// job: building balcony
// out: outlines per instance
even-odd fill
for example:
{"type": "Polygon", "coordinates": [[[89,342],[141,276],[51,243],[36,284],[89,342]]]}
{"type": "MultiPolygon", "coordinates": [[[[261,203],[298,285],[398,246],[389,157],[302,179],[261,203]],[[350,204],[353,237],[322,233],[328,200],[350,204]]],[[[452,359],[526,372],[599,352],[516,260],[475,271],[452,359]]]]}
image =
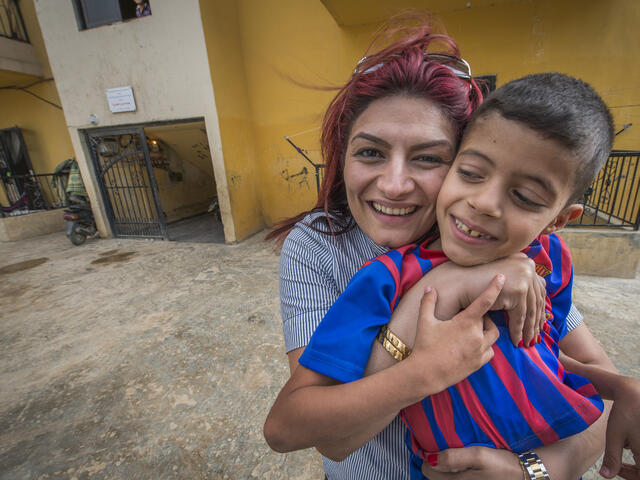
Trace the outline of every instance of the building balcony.
{"type": "Polygon", "coordinates": [[[0,0],[0,71],[3,71],[42,77],[44,73],[43,67],[37,57],[33,47],[30,43],[29,39],[18,4],[15,0],[0,0]]]}

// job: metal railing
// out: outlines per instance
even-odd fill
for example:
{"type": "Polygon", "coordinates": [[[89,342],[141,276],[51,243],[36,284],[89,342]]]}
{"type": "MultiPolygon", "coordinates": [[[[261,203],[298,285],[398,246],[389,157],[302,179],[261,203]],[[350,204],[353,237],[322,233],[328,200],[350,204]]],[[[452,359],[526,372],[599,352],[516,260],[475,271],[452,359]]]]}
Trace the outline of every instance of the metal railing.
{"type": "Polygon", "coordinates": [[[3,37],[24,42],[29,43],[29,39],[23,20],[19,7],[16,0],[0,0],[0,37],[3,37]]]}
{"type": "Polygon", "coordinates": [[[0,206],[0,213],[4,216],[15,216],[45,210],[50,210],[69,206],[68,197],[66,193],[66,187],[68,178],[68,174],[31,174],[25,175],[6,176],[0,179],[9,204],[0,206]]]}
{"type": "Polygon", "coordinates": [[[584,207],[584,213],[570,226],[581,227],[585,226],[612,227],[630,227],[635,230],[639,230],[640,222],[640,151],[612,151],[606,163],[583,197],[581,202],[584,207]]]}

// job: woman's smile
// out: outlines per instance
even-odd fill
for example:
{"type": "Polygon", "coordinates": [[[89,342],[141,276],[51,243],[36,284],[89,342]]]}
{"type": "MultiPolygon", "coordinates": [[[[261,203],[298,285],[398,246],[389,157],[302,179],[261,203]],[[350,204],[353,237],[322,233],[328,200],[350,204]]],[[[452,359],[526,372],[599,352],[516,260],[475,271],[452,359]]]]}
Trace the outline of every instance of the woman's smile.
{"type": "Polygon", "coordinates": [[[401,207],[397,207],[386,206],[372,200],[371,204],[374,209],[379,213],[392,216],[407,216],[414,213],[417,210],[418,206],[401,207]]]}

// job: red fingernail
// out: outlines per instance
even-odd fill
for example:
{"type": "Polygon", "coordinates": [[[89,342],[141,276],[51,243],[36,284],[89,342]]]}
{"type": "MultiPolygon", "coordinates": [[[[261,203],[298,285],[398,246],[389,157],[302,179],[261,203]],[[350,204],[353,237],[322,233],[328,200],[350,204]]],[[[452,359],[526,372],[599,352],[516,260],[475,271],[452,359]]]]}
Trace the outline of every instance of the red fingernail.
{"type": "Polygon", "coordinates": [[[527,346],[531,347],[535,345],[535,339],[532,339],[529,343],[529,345],[527,346]]]}
{"type": "Polygon", "coordinates": [[[546,333],[549,333],[550,331],[550,327],[548,323],[545,323],[543,327],[543,331],[546,333]]]}
{"type": "Polygon", "coordinates": [[[517,346],[519,347],[523,347],[524,345],[524,343],[522,339],[521,339],[518,344],[517,346]]]}
{"type": "Polygon", "coordinates": [[[537,343],[540,343],[541,341],[541,336],[542,335],[538,334],[537,339],[537,343]]]}
{"type": "Polygon", "coordinates": [[[432,466],[437,466],[438,464],[438,455],[436,454],[428,454],[427,457],[427,462],[432,466]]]}

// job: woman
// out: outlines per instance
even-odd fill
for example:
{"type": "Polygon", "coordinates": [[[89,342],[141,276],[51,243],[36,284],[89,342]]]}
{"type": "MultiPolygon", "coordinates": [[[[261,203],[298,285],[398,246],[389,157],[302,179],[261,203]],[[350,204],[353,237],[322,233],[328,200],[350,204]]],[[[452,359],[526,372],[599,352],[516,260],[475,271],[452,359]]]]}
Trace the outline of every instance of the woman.
{"type": "MultiPolygon", "coordinates": [[[[316,208],[284,223],[271,237],[287,236],[281,255],[281,294],[285,339],[292,373],[313,330],[363,262],[388,250],[419,240],[435,226],[434,202],[468,116],[482,99],[451,38],[431,34],[428,25],[403,31],[402,38],[359,63],[352,79],[340,91],[326,112],[321,143],[327,168],[316,208]],[[447,54],[423,54],[434,40],[445,46],[447,54]],[[374,102],[389,97],[395,101],[374,102]]],[[[337,463],[325,458],[324,465],[328,478],[408,478],[408,453],[403,444],[404,428],[396,416],[399,409],[423,397],[422,385],[437,383],[441,389],[457,382],[488,361],[496,332],[482,329],[481,314],[475,313],[477,328],[453,332],[456,323],[421,319],[412,360],[423,359],[437,375],[410,376],[401,364],[350,384],[338,385],[332,390],[331,415],[323,418],[323,404],[313,404],[324,427],[310,431],[302,438],[294,438],[277,425],[264,425],[267,438],[279,437],[288,443],[273,447],[278,450],[315,446],[328,457],[347,460],[337,463]],[[359,402],[346,404],[336,413],[346,390],[359,402]],[[467,359],[450,366],[449,358],[467,359]]],[[[495,305],[512,312],[512,338],[517,345],[524,329],[524,341],[529,343],[540,320],[536,316],[537,278],[530,264],[518,256],[488,265],[464,270],[465,281],[486,282],[498,272],[506,273],[507,282],[495,305]]],[[[586,432],[538,451],[554,478],[578,477],[597,457],[601,448],[596,438],[602,431],[602,420],[586,432]]],[[[512,453],[476,447],[447,453],[442,462],[476,469],[472,478],[523,478],[518,460],[512,453]]],[[[417,315],[416,296],[407,295],[394,315],[417,315]]],[[[455,292],[457,285],[433,282],[440,293],[455,292]]],[[[573,326],[582,321],[578,312],[573,308],[573,326]]],[[[392,28],[386,33],[397,34],[400,30],[392,28]]]]}

